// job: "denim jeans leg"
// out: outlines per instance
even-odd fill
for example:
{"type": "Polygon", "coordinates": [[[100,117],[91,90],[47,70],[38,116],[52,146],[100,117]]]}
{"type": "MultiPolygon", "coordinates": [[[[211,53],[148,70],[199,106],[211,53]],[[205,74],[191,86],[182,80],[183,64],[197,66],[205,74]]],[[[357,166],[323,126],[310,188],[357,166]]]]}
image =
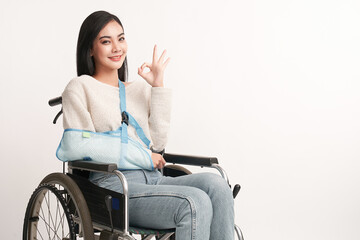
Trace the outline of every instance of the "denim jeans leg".
{"type": "Polygon", "coordinates": [[[190,186],[198,188],[204,191],[210,197],[213,209],[213,216],[211,225],[210,238],[212,240],[234,240],[234,202],[231,190],[227,183],[223,178],[216,174],[210,173],[198,173],[174,178],[172,177],[162,177],[158,182],[158,184],[163,185],[175,185],[190,186]]]}
{"type": "Polygon", "coordinates": [[[134,184],[130,183],[129,186],[130,197],[129,202],[129,212],[130,224],[146,228],[163,229],[176,228],[176,240],[208,240],[210,236],[210,228],[212,216],[212,211],[211,200],[205,192],[197,188],[185,186],[155,185],[134,184]]]}
{"type": "MultiPolygon", "coordinates": [[[[145,184],[146,178],[140,171],[136,171],[124,174],[128,180],[129,194],[129,217],[130,225],[147,228],[160,229],[165,229],[176,228],[176,240],[208,240],[210,236],[210,228],[212,216],[212,210],[211,201],[208,195],[202,190],[194,187],[186,186],[154,185],[145,184]]],[[[102,187],[110,189],[115,191],[122,192],[121,185],[116,176],[112,175],[97,177],[94,175],[92,179],[97,184],[102,187]]]]}

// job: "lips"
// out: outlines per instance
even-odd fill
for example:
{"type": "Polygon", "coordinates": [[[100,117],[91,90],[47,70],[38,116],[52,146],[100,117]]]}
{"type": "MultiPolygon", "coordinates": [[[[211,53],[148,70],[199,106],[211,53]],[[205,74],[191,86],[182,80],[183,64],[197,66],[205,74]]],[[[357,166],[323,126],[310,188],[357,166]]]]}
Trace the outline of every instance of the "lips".
{"type": "Polygon", "coordinates": [[[116,55],[118,56],[109,57],[110,60],[115,61],[119,61],[121,59],[121,55],[116,55]]]}

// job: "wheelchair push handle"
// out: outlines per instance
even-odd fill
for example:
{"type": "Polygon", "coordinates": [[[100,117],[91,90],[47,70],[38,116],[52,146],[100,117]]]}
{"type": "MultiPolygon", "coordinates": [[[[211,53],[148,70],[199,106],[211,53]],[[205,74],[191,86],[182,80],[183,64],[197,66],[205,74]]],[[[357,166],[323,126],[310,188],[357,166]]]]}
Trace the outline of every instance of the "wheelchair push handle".
{"type": "Polygon", "coordinates": [[[49,100],[48,103],[51,107],[61,104],[62,104],[62,97],[60,96],[49,100]]]}
{"type": "MultiPolygon", "coordinates": [[[[62,104],[62,96],[60,96],[49,100],[48,103],[51,107],[62,104]]],[[[57,121],[60,116],[63,113],[62,108],[57,114],[54,119],[53,122],[53,124],[56,124],[57,121]]]]}

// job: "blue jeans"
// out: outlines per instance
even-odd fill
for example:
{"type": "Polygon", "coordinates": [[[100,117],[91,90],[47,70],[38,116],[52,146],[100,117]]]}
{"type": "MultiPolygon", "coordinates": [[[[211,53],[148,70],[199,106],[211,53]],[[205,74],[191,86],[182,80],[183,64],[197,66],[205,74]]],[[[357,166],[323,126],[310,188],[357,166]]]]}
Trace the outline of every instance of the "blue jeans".
{"type": "MultiPolygon", "coordinates": [[[[122,171],[128,181],[129,193],[129,221],[131,226],[134,226],[153,229],[165,229],[176,228],[176,239],[179,240],[234,240],[234,203],[231,190],[224,179],[217,174],[209,173],[198,173],[174,178],[162,176],[159,171],[135,170],[122,171]]],[[[90,181],[102,187],[118,192],[122,192],[122,187],[118,178],[114,175],[98,173],[91,173],[90,177],[90,181]]]]}

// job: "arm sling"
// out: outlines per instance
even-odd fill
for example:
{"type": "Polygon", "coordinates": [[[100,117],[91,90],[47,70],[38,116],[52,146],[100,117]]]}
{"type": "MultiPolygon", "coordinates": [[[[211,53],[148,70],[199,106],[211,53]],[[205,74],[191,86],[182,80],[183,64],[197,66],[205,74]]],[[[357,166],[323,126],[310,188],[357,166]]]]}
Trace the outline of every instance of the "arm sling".
{"type": "Polygon", "coordinates": [[[132,116],[131,114],[126,111],[125,85],[119,80],[120,109],[122,118],[121,126],[116,131],[98,132],[94,132],[85,130],[70,128],[64,130],[62,138],[56,152],[56,157],[60,160],[65,162],[79,160],[91,160],[103,163],[113,163],[117,164],[119,170],[130,170],[141,169],[154,170],[153,163],[150,154],[145,150],[150,148],[150,141],[145,135],[141,127],[132,116]],[[137,134],[141,140],[146,146],[146,148],[138,142],[128,136],[128,126],[129,124],[135,128],[137,134]]]}

